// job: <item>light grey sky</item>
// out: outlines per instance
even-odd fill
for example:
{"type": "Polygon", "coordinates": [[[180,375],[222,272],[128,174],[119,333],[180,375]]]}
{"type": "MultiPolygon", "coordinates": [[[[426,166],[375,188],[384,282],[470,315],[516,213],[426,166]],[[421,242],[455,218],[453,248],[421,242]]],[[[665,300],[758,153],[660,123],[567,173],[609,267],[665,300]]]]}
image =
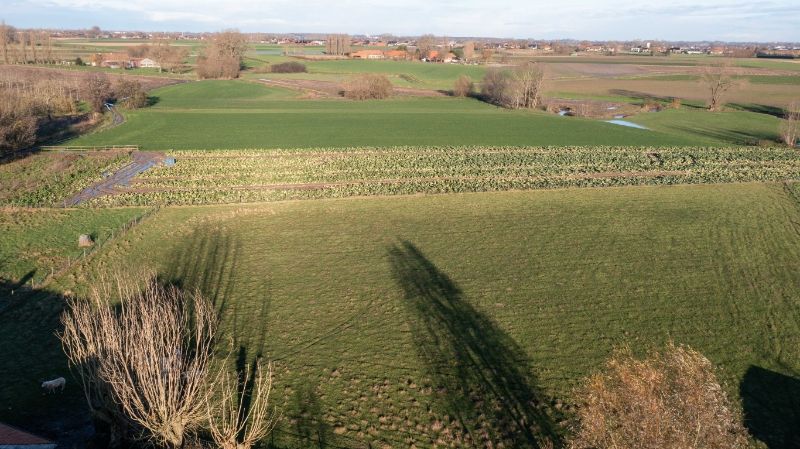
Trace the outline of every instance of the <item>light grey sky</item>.
{"type": "Polygon", "coordinates": [[[240,0],[233,2],[217,0],[0,0],[0,18],[17,27],[87,28],[94,25],[113,30],[213,31],[230,27],[250,32],[344,32],[352,34],[379,34],[416,35],[424,33],[451,36],[477,36],[556,39],[561,38],[592,39],[638,39],[756,41],[800,41],[800,0],[743,1],[739,0],[674,0],[670,2],[624,2],[605,0],[397,0],[391,1],[351,0],[240,0]]]}

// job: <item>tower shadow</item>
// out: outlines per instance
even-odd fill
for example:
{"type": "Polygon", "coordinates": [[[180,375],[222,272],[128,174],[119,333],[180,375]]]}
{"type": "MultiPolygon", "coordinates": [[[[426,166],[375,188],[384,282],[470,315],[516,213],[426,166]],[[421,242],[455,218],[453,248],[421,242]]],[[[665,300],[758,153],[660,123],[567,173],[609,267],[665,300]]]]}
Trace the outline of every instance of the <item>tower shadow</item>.
{"type": "Polygon", "coordinates": [[[448,414],[460,421],[463,439],[472,447],[495,447],[502,442],[506,447],[523,448],[538,448],[547,440],[552,441],[557,448],[560,444],[554,414],[548,408],[549,400],[536,385],[536,381],[529,369],[527,355],[518,344],[484,313],[468,302],[456,284],[432,262],[412,243],[404,241],[388,250],[395,279],[405,293],[405,304],[417,352],[434,384],[441,402],[448,414]]]}

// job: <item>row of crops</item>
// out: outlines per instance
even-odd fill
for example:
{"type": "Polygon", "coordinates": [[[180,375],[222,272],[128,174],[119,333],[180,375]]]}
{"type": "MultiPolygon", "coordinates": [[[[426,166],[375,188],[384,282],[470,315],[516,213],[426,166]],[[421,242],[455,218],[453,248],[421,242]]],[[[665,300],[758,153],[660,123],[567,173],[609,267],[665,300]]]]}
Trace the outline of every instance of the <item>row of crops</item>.
{"type": "Polygon", "coordinates": [[[178,151],[170,153],[178,162],[172,167],[159,167],[142,174],[122,193],[93,200],[94,205],[197,204],[328,198],[368,195],[465,192],[522,189],[543,189],[567,187],[593,187],[651,184],[710,183],[789,180],[800,178],[800,153],[787,148],[741,148],[543,147],[408,147],[387,149],[373,148],[305,150],[178,151]]]}
{"type": "Polygon", "coordinates": [[[131,160],[129,152],[102,152],[66,153],[45,152],[36,154],[23,159],[0,165],[0,206],[20,206],[24,207],[57,206],[62,205],[64,200],[84,188],[102,179],[106,174],[114,172],[131,160]]]}

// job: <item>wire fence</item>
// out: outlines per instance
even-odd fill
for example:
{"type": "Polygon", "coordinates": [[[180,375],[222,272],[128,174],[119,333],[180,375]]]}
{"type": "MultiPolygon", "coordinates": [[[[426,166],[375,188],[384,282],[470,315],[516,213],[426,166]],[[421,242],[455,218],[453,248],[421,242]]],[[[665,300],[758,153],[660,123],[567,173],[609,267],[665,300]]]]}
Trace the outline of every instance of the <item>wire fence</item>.
{"type": "Polygon", "coordinates": [[[115,239],[127,233],[133,228],[149,217],[158,212],[161,208],[156,206],[133,218],[124,224],[118,229],[112,229],[111,233],[101,240],[96,241],[89,247],[83,248],[82,252],[74,256],[68,255],[64,264],[59,268],[54,266],[50,267],[50,271],[44,279],[37,284],[32,278],[25,287],[32,289],[45,287],[54,279],[62,275],[71,269],[78,263],[86,259],[115,239]]]}

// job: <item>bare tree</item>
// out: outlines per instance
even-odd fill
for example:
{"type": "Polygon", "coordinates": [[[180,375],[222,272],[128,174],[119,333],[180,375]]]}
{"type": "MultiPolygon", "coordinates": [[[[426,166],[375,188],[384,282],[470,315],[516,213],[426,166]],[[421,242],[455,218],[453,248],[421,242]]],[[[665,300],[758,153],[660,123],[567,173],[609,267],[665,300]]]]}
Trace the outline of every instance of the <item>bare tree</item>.
{"type": "Polygon", "coordinates": [[[345,34],[331,34],[326,37],[326,54],[333,55],[348,55],[351,51],[351,39],[349,35],[345,34]]]}
{"type": "Polygon", "coordinates": [[[729,61],[715,64],[705,67],[701,75],[700,80],[708,90],[709,95],[708,108],[711,111],[717,111],[723,106],[722,99],[725,93],[736,86],[736,82],[731,75],[731,65],[729,61]]]}
{"type": "Polygon", "coordinates": [[[213,440],[220,449],[248,449],[271,432],[276,423],[276,413],[270,406],[270,395],[272,387],[272,367],[269,363],[265,369],[260,362],[256,362],[254,378],[249,367],[245,368],[244,372],[223,375],[220,382],[221,397],[219,405],[215,406],[209,401],[207,405],[207,415],[210,433],[213,440]]]}
{"type": "Polygon", "coordinates": [[[212,350],[217,329],[217,319],[212,305],[198,293],[188,294],[174,287],[164,287],[151,278],[141,290],[131,281],[117,280],[115,293],[109,288],[96,289],[90,301],[70,300],[62,319],[64,330],[60,336],[67,356],[83,379],[85,388],[100,389],[101,394],[87,393],[87,397],[111,397],[114,410],[113,416],[122,416],[142,430],[147,438],[157,444],[175,448],[182,446],[186,435],[205,420],[209,395],[218,380],[211,373],[212,350]],[[116,308],[110,300],[115,296],[120,299],[116,308]]]}
{"type": "Polygon", "coordinates": [[[475,54],[475,45],[474,41],[468,41],[464,43],[463,50],[463,56],[465,60],[465,61],[469,62],[470,61],[474,58],[475,54]]]}
{"type": "Polygon", "coordinates": [[[529,62],[509,70],[501,70],[497,69],[487,71],[482,84],[482,94],[487,101],[500,106],[512,109],[529,108],[537,108],[541,101],[542,89],[544,78],[544,72],[540,65],[536,63],[529,62]]]}
{"type": "Polygon", "coordinates": [[[800,101],[794,101],[789,105],[785,116],[785,120],[782,120],[779,126],[779,133],[784,143],[791,147],[795,147],[800,136],[800,101]]]}
{"type": "Polygon", "coordinates": [[[578,395],[579,401],[574,435],[568,446],[572,449],[677,449],[696,448],[719,449],[743,449],[749,446],[747,432],[744,428],[740,410],[731,402],[718,382],[711,362],[700,353],[688,347],[671,344],[662,352],[653,354],[642,360],[635,358],[629,350],[618,351],[607,363],[605,371],[587,378],[578,395]]]}
{"type": "Polygon", "coordinates": [[[10,64],[9,54],[9,50],[11,45],[13,44],[16,33],[12,26],[6,25],[4,21],[0,22],[0,50],[2,51],[3,59],[4,64],[10,64]]]}
{"type": "Polygon", "coordinates": [[[462,75],[455,81],[453,91],[453,95],[459,97],[466,97],[472,95],[474,87],[474,84],[468,75],[462,75]]]}
{"type": "Polygon", "coordinates": [[[198,57],[197,68],[198,75],[202,78],[237,78],[241,70],[244,56],[248,48],[246,36],[239,32],[234,30],[228,30],[216,34],[209,45],[205,48],[201,56],[198,57]]]}
{"type": "Polygon", "coordinates": [[[130,109],[136,109],[144,107],[147,105],[148,98],[146,93],[140,82],[137,80],[119,79],[114,87],[115,95],[118,101],[126,107],[130,109]]]}
{"type": "Polygon", "coordinates": [[[103,112],[104,105],[112,95],[111,85],[108,76],[103,73],[93,73],[86,78],[84,90],[85,92],[87,101],[94,112],[99,113],[103,112]]]}
{"type": "Polygon", "coordinates": [[[416,44],[419,54],[419,58],[428,58],[429,54],[435,47],[436,39],[434,35],[430,34],[426,34],[421,36],[417,40],[416,44]]]}
{"type": "Polygon", "coordinates": [[[483,63],[484,64],[488,64],[488,63],[491,59],[494,53],[494,51],[491,47],[487,46],[486,46],[482,49],[481,54],[481,59],[483,63]]]}

